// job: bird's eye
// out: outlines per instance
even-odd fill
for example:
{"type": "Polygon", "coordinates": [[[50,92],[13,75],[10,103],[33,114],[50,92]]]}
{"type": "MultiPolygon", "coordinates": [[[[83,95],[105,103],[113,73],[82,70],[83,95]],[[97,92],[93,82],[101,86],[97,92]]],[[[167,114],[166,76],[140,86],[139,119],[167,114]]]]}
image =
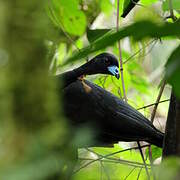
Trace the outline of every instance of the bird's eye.
{"type": "Polygon", "coordinates": [[[105,63],[108,63],[109,65],[109,61],[108,58],[105,58],[105,63]]]}

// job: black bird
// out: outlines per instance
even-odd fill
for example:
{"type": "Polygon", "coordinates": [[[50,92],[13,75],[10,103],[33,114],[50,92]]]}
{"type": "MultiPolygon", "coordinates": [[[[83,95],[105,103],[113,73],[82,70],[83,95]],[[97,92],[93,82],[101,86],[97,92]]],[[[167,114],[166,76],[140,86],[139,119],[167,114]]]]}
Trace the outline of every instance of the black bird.
{"type": "Polygon", "coordinates": [[[114,55],[107,53],[104,53],[100,54],[95,57],[88,62],[81,66],[75,69],[64,73],[59,75],[58,77],[60,77],[63,81],[63,87],[66,87],[73,82],[77,80],[79,79],[77,78],[84,76],[84,75],[103,74],[109,74],[115,76],[118,80],[119,78],[119,66],[118,61],[114,55]]]}
{"type": "Polygon", "coordinates": [[[120,141],[146,141],[157,146],[162,147],[163,139],[163,133],[156,129],[151,122],[135,109],[128,104],[111,93],[96,85],[88,81],[79,79],[81,76],[100,73],[105,74],[109,74],[119,78],[119,66],[116,57],[108,53],[104,53],[95,57],[87,63],[78,68],[60,75],[56,78],[62,79],[63,77],[64,83],[63,90],[64,108],[65,114],[69,121],[72,126],[75,130],[81,127],[88,127],[91,129],[94,136],[93,139],[93,143],[86,142],[88,143],[83,146],[101,146],[112,145],[120,141]]]}

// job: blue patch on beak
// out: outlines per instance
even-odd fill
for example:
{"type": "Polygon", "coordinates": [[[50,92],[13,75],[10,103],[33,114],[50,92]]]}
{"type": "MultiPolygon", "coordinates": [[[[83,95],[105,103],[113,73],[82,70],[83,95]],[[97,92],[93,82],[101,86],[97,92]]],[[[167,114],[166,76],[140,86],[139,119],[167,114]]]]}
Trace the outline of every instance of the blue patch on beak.
{"type": "Polygon", "coordinates": [[[114,66],[109,66],[108,69],[109,73],[110,71],[112,75],[114,75],[118,80],[120,76],[119,73],[119,68],[118,67],[113,65],[114,66]]]}

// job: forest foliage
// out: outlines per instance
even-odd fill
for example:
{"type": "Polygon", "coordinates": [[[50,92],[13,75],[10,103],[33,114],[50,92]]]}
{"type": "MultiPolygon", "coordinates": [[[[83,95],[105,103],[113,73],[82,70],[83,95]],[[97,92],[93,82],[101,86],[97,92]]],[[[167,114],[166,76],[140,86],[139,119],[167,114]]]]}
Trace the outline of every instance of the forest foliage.
{"type": "MultiPolygon", "coordinates": [[[[150,119],[153,107],[143,107],[155,102],[162,82],[165,78],[168,84],[161,98],[168,101],[159,104],[155,125],[164,130],[161,126],[165,126],[169,102],[170,91],[172,86],[177,97],[180,97],[180,85],[179,81],[180,73],[180,45],[179,41],[180,35],[180,0],[139,0],[135,7],[124,19],[120,17],[132,0],[119,1],[119,13],[120,23],[117,31],[117,0],[79,0],[23,1],[19,0],[15,1],[0,1],[0,97],[0,179],[7,180],[16,179],[20,180],[39,179],[64,179],[68,172],[67,167],[71,165],[74,158],[72,155],[74,151],[72,144],[82,140],[88,141],[91,136],[86,129],[82,129],[73,137],[69,136],[69,130],[61,108],[61,94],[57,90],[57,82],[53,81],[51,76],[60,73],[85,62],[91,57],[101,52],[108,51],[119,57],[117,42],[121,40],[121,50],[123,62],[125,88],[129,103],[150,119]]],[[[125,149],[137,146],[136,143],[120,143],[113,147],[99,148],[79,149],[79,162],[71,179],[146,179],[147,175],[138,149],[125,151],[125,149]]],[[[155,176],[164,179],[171,179],[175,176],[180,166],[178,158],[169,158],[159,165],[155,165],[151,169],[148,148],[143,148],[147,166],[152,178],[155,176]]],[[[88,77],[95,83],[113,93],[120,98],[124,97],[121,81],[108,76],[98,76],[88,77]]],[[[162,156],[162,150],[152,145],[152,160],[155,161],[162,156]]]]}

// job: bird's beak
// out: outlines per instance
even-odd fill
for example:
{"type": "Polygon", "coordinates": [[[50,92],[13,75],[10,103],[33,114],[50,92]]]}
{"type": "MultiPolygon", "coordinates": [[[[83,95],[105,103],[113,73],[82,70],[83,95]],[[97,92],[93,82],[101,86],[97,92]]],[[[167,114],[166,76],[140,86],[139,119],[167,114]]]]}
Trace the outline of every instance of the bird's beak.
{"type": "Polygon", "coordinates": [[[120,78],[120,77],[119,73],[114,76],[118,79],[120,78]]]}
{"type": "Polygon", "coordinates": [[[119,74],[119,68],[118,67],[113,65],[114,66],[109,66],[108,69],[108,71],[118,79],[119,79],[120,75],[119,74]]]}

